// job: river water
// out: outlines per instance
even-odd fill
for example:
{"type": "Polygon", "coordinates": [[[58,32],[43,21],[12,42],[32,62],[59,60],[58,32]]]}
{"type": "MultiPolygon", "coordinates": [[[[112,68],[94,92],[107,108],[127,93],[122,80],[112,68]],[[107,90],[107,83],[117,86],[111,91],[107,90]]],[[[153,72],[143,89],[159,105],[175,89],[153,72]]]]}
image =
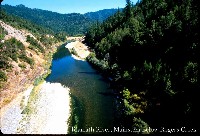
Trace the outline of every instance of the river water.
{"type": "Polygon", "coordinates": [[[71,120],[69,125],[70,127],[69,129],[70,133],[75,133],[78,131],[82,131],[82,132],[86,131],[90,133],[102,132],[106,129],[112,129],[114,126],[114,116],[115,112],[114,107],[114,98],[112,89],[110,89],[109,84],[99,73],[90,66],[88,62],[84,61],[76,60],[72,57],[67,49],[62,45],[54,55],[53,58],[51,70],[52,70],[51,74],[47,77],[46,81],[54,83],[55,82],[61,83],[63,85],[70,88],[70,91],[72,99],[72,111],[71,120]]]}

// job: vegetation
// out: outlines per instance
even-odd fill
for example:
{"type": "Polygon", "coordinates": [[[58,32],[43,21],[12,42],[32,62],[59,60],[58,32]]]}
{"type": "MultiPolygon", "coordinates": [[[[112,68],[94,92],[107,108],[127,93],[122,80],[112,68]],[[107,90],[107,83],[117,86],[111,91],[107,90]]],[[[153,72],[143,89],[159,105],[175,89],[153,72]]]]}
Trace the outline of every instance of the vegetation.
{"type": "Polygon", "coordinates": [[[19,54],[19,57],[22,61],[26,62],[32,66],[34,65],[34,60],[33,59],[26,56],[26,54],[21,54],[20,56],[19,54]]]}
{"type": "MultiPolygon", "coordinates": [[[[198,108],[199,74],[199,60],[198,56],[199,50],[199,5],[197,0],[142,0],[133,6],[130,0],[126,0],[126,6],[122,11],[117,9],[117,13],[107,19],[99,17],[92,18],[101,18],[86,32],[85,42],[93,51],[87,59],[90,62],[97,68],[112,79],[115,88],[119,93],[122,99],[122,107],[121,111],[123,111],[121,122],[125,128],[135,128],[145,130],[149,127],[156,128],[164,127],[167,128],[179,128],[183,127],[197,129],[199,115],[198,108]]],[[[58,41],[64,41],[66,38],[66,34],[71,35],[83,34],[91,24],[91,20],[80,14],[60,14],[37,9],[31,9],[21,5],[15,7],[4,5],[3,9],[9,13],[15,15],[9,15],[1,10],[1,20],[17,28],[28,30],[36,36],[37,40],[30,36],[27,36],[27,40],[30,44],[29,49],[39,52],[44,53],[46,48],[50,49],[52,44],[58,41]],[[25,20],[19,17],[29,19],[25,20]],[[42,27],[36,24],[42,25],[42,27]]],[[[23,61],[18,65],[22,68],[26,67],[24,64],[34,65],[34,61],[26,54],[24,45],[19,41],[13,38],[0,43],[0,82],[7,82],[7,70],[12,69],[11,61],[23,61]]],[[[7,33],[0,26],[0,40],[2,40],[7,33]]],[[[43,79],[43,77],[38,77],[33,84],[38,85],[43,79]]],[[[92,14],[88,14],[91,18],[92,14]]]]}
{"type": "Polygon", "coordinates": [[[121,11],[123,10],[121,9],[102,9],[104,10],[100,10],[95,12],[89,12],[84,14],[84,16],[85,16],[95,22],[97,21],[102,22],[108,18],[109,17],[115,14],[118,10],[121,11]]]}
{"type": "Polygon", "coordinates": [[[33,61],[31,58],[27,57],[25,50],[25,48],[23,44],[19,41],[18,41],[14,38],[10,38],[12,39],[7,40],[3,43],[0,43],[1,57],[0,64],[0,68],[2,69],[6,69],[11,68],[11,64],[10,66],[9,61],[12,60],[18,62],[18,58],[19,59],[26,62],[31,65],[33,65],[34,62],[33,61]]]}
{"type": "MultiPolygon", "coordinates": [[[[38,53],[42,53],[45,56],[50,56],[46,54],[50,54],[49,51],[52,50],[54,44],[66,39],[66,35],[63,33],[58,34],[60,33],[55,34],[52,30],[48,29],[45,28],[18,17],[11,15],[9,15],[3,11],[1,11],[1,15],[2,21],[14,27],[14,28],[29,32],[30,32],[37,38],[33,38],[33,37],[29,35],[27,36],[27,40],[30,44],[28,48],[34,51],[38,54],[38,53]]],[[[12,65],[12,61],[16,62],[20,68],[25,69],[26,69],[29,64],[32,69],[35,63],[33,58],[31,58],[33,54],[30,54],[30,58],[27,52],[27,48],[19,41],[14,38],[4,40],[5,36],[6,35],[8,34],[1,25],[0,27],[0,56],[0,61],[1,81],[0,85],[2,88],[3,84],[7,81],[7,73],[12,70],[13,66],[12,65]]]]}
{"type": "MultiPolygon", "coordinates": [[[[1,56],[0,65],[0,69],[4,70],[9,69],[12,67],[10,63],[10,61],[11,59],[17,62],[19,58],[21,62],[22,60],[23,62],[24,63],[20,63],[19,66],[20,67],[23,69],[26,68],[26,64],[24,62],[25,62],[29,64],[32,67],[34,64],[34,60],[26,55],[25,48],[23,44],[15,39],[16,38],[13,38],[9,40],[4,41],[6,42],[0,44],[1,56]]],[[[7,77],[5,73],[6,72],[0,71],[0,76],[1,81],[6,81],[7,79],[7,77]]],[[[43,75],[43,76],[35,80],[34,84],[39,84],[37,83],[41,81],[48,75],[43,75]]],[[[37,48],[37,47],[36,43],[31,47],[37,48]]],[[[38,42],[34,40],[33,40],[34,42],[38,42]]],[[[40,45],[41,49],[45,50],[41,47],[40,45]]],[[[50,66],[49,64],[48,69],[50,66]]],[[[32,37],[30,38],[32,39],[32,37]]],[[[47,74],[49,74],[48,72],[47,74]]]]}
{"type": "Polygon", "coordinates": [[[5,5],[1,7],[8,13],[21,17],[44,27],[49,28],[55,32],[56,33],[65,32],[69,35],[83,34],[91,23],[92,22],[83,15],[77,13],[65,14],[61,14],[49,11],[37,9],[32,9],[28,8],[23,5],[13,6],[5,5]]]}
{"type": "Polygon", "coordinates": [[[43,47],[39,44],[37,40],[36,40],[32,37],[29,35],[27,37],[27,43],[28,41],[31,45],[30,46],[31,49],[40,51],[42,53],[46,52],[45,51],[43,47]]]}
{"type": "MultiPolygon", "coordinates": [[[[29,64],[32,68],[34,64],[34,60],[26,55],[26,53],[24,45],[19,41],[14,38],[10,38],[12,39],[7,40],[2,43],[0,43],[0,52],[1,50],[0,58],[0,81],[3,82],[6,82],[7,80],[6,70],[8,70],[12,69],[11,61],[14,61],[18,63],[19,60],[28,64],[29,64]]],[[[19,68],[20,67],[24,69],[26,67],[25,63],[21,63],[23,64],[19,64],[19,68]]],[[[1,87],[2,85],[2,83],[1,82],[1,87]]]]}
{"type": "MultiPolygon", "coordinates": [[[[45,27],[42,27],[39,23],[38,25],[28,20],[21,18],[21,17],[10,14],[4,11],[6,10],[1,10],[1,15],[2,21],[3,21],[8,24],[12,26],[17,29],[21,29],[26,30],[30,32],[38,38],[36,39],[40,39],[43,44],[44,41],[44,44],[49,43],[55,43],[61,41],[65,41],[66,39],[66,33],[61,32],[57,32],[57,33],[50,29],[45,27]],[[53,36],[48,38],[46,36],[47,34],[53,36]],[[47,38],[45,39],[44,40],[44,35],[47,38]]],[[[1,31],[1,27],[0,29],[1,31]]]]}
{"type": "Polygon", "coordinates": [[[52,30],[45,28],[44,28],[29,21],[24,19],[17,16],[12,15],[8,15],[8,13],[7,13],[3,10],[1,10],[1,14],[2,20],[3,21],[8,24],[14,27],[14,28],[21,29],[25,29],[32,33],[33,34],[37,35],[42,34],[48,33],[52,34],[53,32],[52,30]]]}
{"type": "Polygon", "coordinates": [[[76,55],[74,56],[78,56],[78,55],[74,47],[71,49],[71,54],[76,55]]]}
{"type": "Polygon", "coordinates": [[[23,5],[12,6],[8,5],[3,5],[2,7],[7,13],[21,17],[30,21],[34,23],[50,29],[54,31],[58,35],[62,35],[62,33],[65,33],[69,36],[83,35],[92,23],[96,21],[100,21],[101,22],[110,16],[114,14],[117,10],[118,9],[107,9],[95,12],[91,12],[84,14],[73,13],[67,14],[61,14],[54,12],[43,10],[38,9],[34,9],[28,8],[23,5]]]}
{"type": "Polygon", "coordinates": [[[86,59],[107,75],[112,78],[116,88],[121,94],[123,105],[124,114],[122,123],[124,127],[135,127],[143,130],[149,126],[155,128],[165,127],[168,128],[179,128],[183,126],[196,129],[198,114],[198,106],[199,74],[199,63],[198,59],[199,43],[199,6],[197,0],[181,0],[177,1],[167,0],[142,0],[133,6],[130,0],[126,0],[127,2],[126,6],[122,12],[118,11],[118,12],[101,23],[94,24],[86,33],[85,43],[93,49],[93,53],[86,59]]]}
{"type": "Polygon", "coordinates": [[[3,40],[5,36],[7,33],[2,27],[1,25],[0,28],[0,40],[3,40]]]}
{"type": "Polygon", "coordinates": [[[26,67],[26,64],[24,63],[19,63],[21,64],[17,65],[23,69],[27,68],[26,67]]]}
{"type": "Polygon", "coordinates": [[[2,82],[7,81],[7,77],[5,73],[2,71],[0,71],[0,82],[4,81],[2,82]]]}

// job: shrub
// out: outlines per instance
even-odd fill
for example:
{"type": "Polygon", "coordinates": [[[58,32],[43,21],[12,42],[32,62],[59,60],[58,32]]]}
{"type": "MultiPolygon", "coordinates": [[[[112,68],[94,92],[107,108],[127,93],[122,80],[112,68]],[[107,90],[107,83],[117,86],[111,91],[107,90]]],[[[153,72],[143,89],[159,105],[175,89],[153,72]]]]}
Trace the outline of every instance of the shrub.
{"type": "Polygon", "coordinates": [[[28,57],[24,54],[21,54],[19,57],[20,59],[26,62],[32,66],[34,65],[34,60],[33,59],[28,57]]]}
{"type": "Polygon", "coordinates": [[[132,124],[133,130],[137,129],[135,130],[141,130],[138,132],[144,134],[148,134],[151,132],[148,131],[149,127],[149,125],[141,119],[139,118],[134,117],[133,122],[133,126],[132,124]]]}
{"type": "Polygon", "coordinates": [[[40,77],[36,78],[34,82],[34,86],[36,86],[40,84],[44,79],[41,75],[40,77]]]}
{"type": "Polygon", "coordinates": [[[0,36],[0,40],[3,40],[6,34],[7,35],[8,34],[7,31],[6,32],[2,26],[0,26],[0,33],[1,31],[0,36]]]}
{"type": "Polygon", "coordinates": [[[22,63],[17,66],[21,67],[23,69],[27,68],[25,67],[27,66],[23,63],[22,63]]]}
{"type": "Polygon", "coordinates": [[[78,56],[78,55],[75,49],[73,48],[72,47],[71,52],[72,54],[78,56]]]}
{"type": "Polygon", "coordinates": [[[39,44],[37,40],[35,40],[32,36],[31,38],[28,34],[27,39],[27,43],[28,41],[31,45],[32,46],[33,46],[38,49],[41,53],[44,53],[45,51],[43,47],[39,44]]]}
{"type": "Polygon", "coordinates": [[[129,102],[125,99],[124,99],[125,113],[127,115],[134,115],[135,113],[135,107],[134,109],[133,105],[129,104],[129,102]]]}
{"type": "Polygon", "coordinates": [[[0,81],[2,81],[6,82],[7,81],[7,77],[6,73],[5,73],[2,71],[0,71],[0,81]]]}

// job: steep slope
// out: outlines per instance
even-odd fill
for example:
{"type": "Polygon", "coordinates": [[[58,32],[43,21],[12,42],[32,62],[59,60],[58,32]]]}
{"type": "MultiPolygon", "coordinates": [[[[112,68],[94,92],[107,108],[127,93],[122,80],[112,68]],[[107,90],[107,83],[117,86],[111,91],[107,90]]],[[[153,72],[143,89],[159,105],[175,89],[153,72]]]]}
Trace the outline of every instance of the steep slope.
{"type": "Polygon", "coordinates": [[[156,132],[166,132],[165,128],[176,128],[186,127],[188,132],[196,132],[199,127],[197,127],[199,115],[199,102],[198,93],[200,89],[199,82],[199,61],[199,20],[199,2],[196,0],[180,0],[176,1],[170,0],[143,0],[132,7],[131,1],[127,0],[127,4],[122,13],[116,14],[101,24],[97,23],[86,33],[85,42],[95,51],[88,56],[88,60],[111,78],[122,99],[121,103],[123,103],[119,112],[123,112],[123,116],[120,120],[124,127],[137,128],[145,131],[139,131],[142,133],[148,133],[149,126],[153,128],[164,128],[156,132]]]}
{"type": "Polygon", "coordinates": [[[28,41],[27,43],[26,38],[29,34],[32,38],[33,37],[36,39],[32,34],[25,30],[20,30],[16,29],[13,27],[7,24],[2,21],[0,21],[1,26],[4,30],[5,31],[7,32],[7,35],[5,35],[4,40],[8,40],[12,38],[13,37],[17,40],[21,42],[25,45],[28,45],[28,41]]]}
{"type": "MultiPolygon", "coordinates": [[[[42,34],[37,31],[37,33],[32,33],[26,28],[24,28],[22,22],[18,21],[15,17],[7,16],[9,15],[4,14],[5,18],[3,18],[3,21],[0,21],[0,31],[1,29],[0,38],[0,53],[1,51],[0,58],[0,91],[1,95],[0,102],[0,107],[10,102],[18,93],[22,91],[26,88],[28,84],[32,84],[35,79],[38,78],[38,81],[43,75],[48,73],[48,69],[50,65],[51,58],[51,54],[55,49],[55,44],[59,42],[54,36],[48,33],[46,34],[42,33],[42,34]],[[16,22],[22,28],[16,28],[8,24],[10,23],[14,18],[16,22]]],[[[30,24],[29,29],[34,29],[36,28],[30,24]]]]}
{"type": "Polygon", "coordinates": [[[28,21],[18,17],[8,15],[4,12],[2,12],[3,17],[0,21],[0,132],[6,134],[47,134],[51,133],[60,134],[64,134],[68,133],[68,126],[67,122],[70,115],[70,103],[69,88],[67,88],[58,83],[41,82],[50,72],[49,68],[51,64],[52,55],[56,50],[56,46],[63,43],[60,38],[65,40],[67,37],[53,36],[54,32],[50,30],[34,24],[28,21]]]}

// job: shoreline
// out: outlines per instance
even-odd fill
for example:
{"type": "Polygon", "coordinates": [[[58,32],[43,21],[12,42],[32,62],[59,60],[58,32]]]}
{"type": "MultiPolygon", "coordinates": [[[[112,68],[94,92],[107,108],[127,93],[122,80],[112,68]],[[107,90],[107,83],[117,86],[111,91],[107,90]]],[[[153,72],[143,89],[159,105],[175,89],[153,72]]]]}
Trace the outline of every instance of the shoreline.
{"type": "MultiPolygon", "coordinates": [[[[23,110],[24,110],[23,107],[25,107],[28,105],[30,96],[33,91],[34,87],[33,84],[35,83],[27,84],[26,85],[26,89],[17,94],[10,102],[0,108],[0,122],[1,120],[0,124],[1,132],[5,130],[5,133],[12,134],[16,134],[18,129],[17,128],[20,122],[22,122],[24,114],[22,114],[23,110]],[[12,126],[9,124],[13,124],[12,126]]],[[[50,69],[49,69],[52,63],[53,55],[57,50],[58,45],[60,45],[60,43],[58,44],[59,43],[55,44],[53,48],[53,52],[50,53],[48,57],[49,58],[46,58],[48,66],[48,70],[44,72],[41,71],[40,76],[34,79],[34,82],[37,78],[41,78],[44,79],[49,73],[50,75],[50,69]]],[[[67,42],[62,42],[62,44],[65,43],[67,42]]],[[[37,84],[35,87],[38,86],[37,84]]],[[[21,134],[23,134],[22,132],[21,134]]],[[[70,97],[69,98],[70,100],[70,97]]]]}
{"type": "Polygon", "coordinates": [[[10,74],[7,82],[5,82],[3,87],[0,90],[0,96],[1,94],[0,103],[0,110],[7,105],[13,101],[19,94],[23,92],[32,85],[33,85],[36,79],[38,78],[42,78],[46,75],[50,74],[51,70],[50,69],[53,57],[53,54],[57,51],[57,47],[58,47],[62,44],[66,43],[66,41],[64,42],[59,42],[52,45],[52,50],[47,50],[47,54],[44,55],[46,56],[41,57],[37,56],[37,67],[35,63],[35,65],[33,69],[25,69],[25,70],[21,72],[17,71],[13,71],[8,74],[10,74]],[[44,62],[38,62],[38,58],[43,61],[44,62]],[[26,73],[23,72],[26,71],[26,73]],[[16,73],[18,74],[15,74],[16,73]]]}
{"type": "Polygon", "coordinates": [[[79,41],[74,41],[76,42],[71,42],[69,43],[65,46],[70,52],[73,58],[77,60],[85,61],[86,57],[90,54],[90,52],[88,48],[88,46],[87,46],[81,42],[79,41]]]}

